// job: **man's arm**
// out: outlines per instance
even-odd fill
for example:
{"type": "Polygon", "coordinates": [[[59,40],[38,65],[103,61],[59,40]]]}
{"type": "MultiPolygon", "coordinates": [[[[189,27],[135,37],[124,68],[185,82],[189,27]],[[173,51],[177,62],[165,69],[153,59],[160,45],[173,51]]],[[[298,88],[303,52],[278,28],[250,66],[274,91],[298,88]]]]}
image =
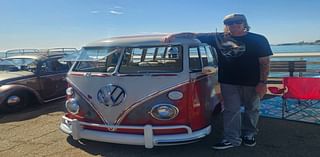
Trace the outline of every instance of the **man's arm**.
{"type": "Polygon", "coordinates": [[[264,57],[260,57],[259,59],[260,71],[260,80],[256,87],[256,91],[260,97],[261,99],[266,94],[267,90],[267,81],[269,73],[270,67],[270,57],[268,56],[264,57]]]}
{"type": "Polygon", "coordinates": [[[162,41],[162,42],[166,42],[167,43],[172,42],[177,38],[196,38],[200,40],[200,41],[206,43],[211,44],[215,41],[213,41],[215,33],[198,33],[188,32],[184,32],[182,33],[178,33],[170,34],[163,38],[162,41]]]}
{"type": "Polygon", "coordinates": [[[260,57],[259,59],[260,67],[260,81],[267,81],[269,73],[270,67],[270,57],[268,56],[264,57],[260,57]]]}
{"type": "Polygon", "coordinates": [[[184,32],[182,33],[170,34],[163,38],[162,41],[163,42],[167,43],[172,42],[177,38],[196,38],[196,33],[188,32],[184,32]]]}

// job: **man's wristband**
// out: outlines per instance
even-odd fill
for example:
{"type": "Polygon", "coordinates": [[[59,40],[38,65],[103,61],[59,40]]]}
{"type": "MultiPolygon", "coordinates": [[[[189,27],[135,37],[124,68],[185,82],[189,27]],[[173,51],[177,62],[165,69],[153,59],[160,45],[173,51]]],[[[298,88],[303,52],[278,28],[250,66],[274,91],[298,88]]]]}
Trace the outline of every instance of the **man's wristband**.
{"type": "Polygon", "coordinates": [[[267,84],[267,80],[260,80],[259,83],[267,84]]]}

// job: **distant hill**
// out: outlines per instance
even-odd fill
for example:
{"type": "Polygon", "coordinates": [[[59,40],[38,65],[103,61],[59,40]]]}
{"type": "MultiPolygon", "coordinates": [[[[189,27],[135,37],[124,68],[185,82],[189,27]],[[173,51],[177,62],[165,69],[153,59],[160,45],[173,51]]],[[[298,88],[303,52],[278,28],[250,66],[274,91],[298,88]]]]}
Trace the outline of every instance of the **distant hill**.
{"type": "Polygon", "coordinates": [[[304,41],[292,43],[288,43],[276,44],[277,46],[286,45],[320,45],[320,40],[317,40],[313,42],[306,42],[304,41]]]}

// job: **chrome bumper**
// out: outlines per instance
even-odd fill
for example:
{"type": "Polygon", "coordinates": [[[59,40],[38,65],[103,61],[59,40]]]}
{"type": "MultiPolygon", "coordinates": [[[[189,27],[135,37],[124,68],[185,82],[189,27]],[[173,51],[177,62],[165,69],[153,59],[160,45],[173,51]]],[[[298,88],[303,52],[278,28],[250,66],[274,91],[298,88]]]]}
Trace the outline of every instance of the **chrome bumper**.
{"type": "Polygon", "coordinates": [[[88,123],[79,121],[75,119],[70,119],[64,116],[63,115],[60,125],[60,129],[65,133],[72,135],[74,140],[85,139],[104,142],[113,143],[135,145],[143,145],[147,148],[152,148],[155,146],[174,145],[191,143],[197,141],[202,138],[210,134],[211,130],[211,126],[210,125],[203,129],[196,131],[192,132],[191,128],[187,126],[182,125],[172,126],[153,126],[149,125],[141,126],[123,126],[107,125],[109,126],[98,124],[88,123]],[[93,130],[83,129],[82,125],[91,126],[96,126],[100,127],[109,128],[135,129],[139,129],[144,130],[144,135],[129,134],[119,133],[106,132],[93,130]],[[180,129],[186,129],[188,133],[181,134],[161,135],[153,135],[153,129],[180,129]]]}

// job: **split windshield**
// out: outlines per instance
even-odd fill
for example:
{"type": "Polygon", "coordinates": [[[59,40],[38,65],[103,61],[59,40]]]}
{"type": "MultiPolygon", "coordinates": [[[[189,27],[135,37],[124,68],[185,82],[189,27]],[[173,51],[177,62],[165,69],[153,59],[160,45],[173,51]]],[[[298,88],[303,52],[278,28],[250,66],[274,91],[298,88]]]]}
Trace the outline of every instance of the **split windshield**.
{"type": "Polygon", "coordinates": [[[112,48],[108,47],[100,48],[83,48],[73,71],[88,72],[105,72],[110,73],[115,72],[117,68],[119,73],[129,74],[134,73],[169,73],[178,72],[182,71],[182,46],[156,46],[154,47],[141,47],[119,48],[112,48]]]}
{"type": "Polygon", "coordinates": [[[80,55],[76,60],[77,62],[73,70],[73,71],[88,72],[111,72],[115,69],[108,69],[108,67],[114,67],[116,66],[119,59],[120,59],[120,55],[123,50],[122,48],[108,47],[87,47],[89,48],[84,48],[80,50],[80,55]]]}

